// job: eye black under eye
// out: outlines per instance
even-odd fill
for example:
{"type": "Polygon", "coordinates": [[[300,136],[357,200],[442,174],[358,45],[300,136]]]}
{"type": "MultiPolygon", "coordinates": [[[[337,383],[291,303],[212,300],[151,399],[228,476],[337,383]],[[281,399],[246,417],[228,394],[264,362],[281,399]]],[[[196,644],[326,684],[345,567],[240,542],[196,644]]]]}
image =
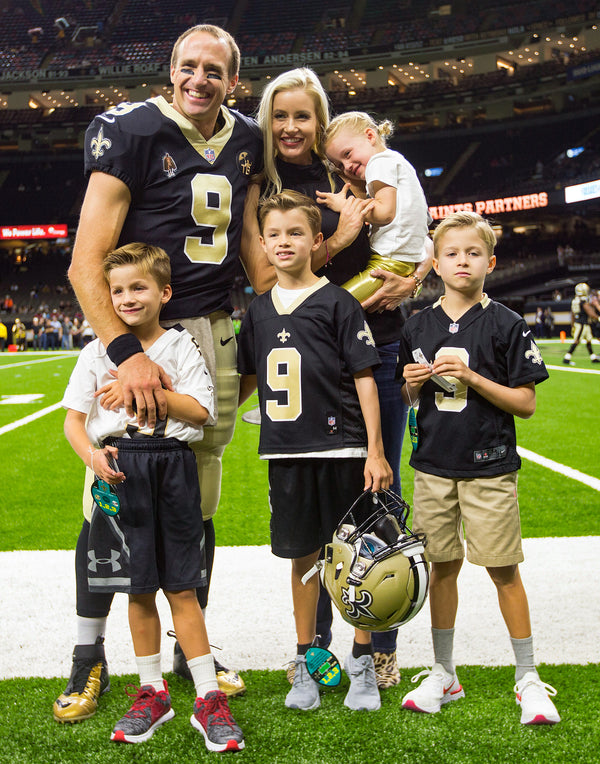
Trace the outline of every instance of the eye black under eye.
{"type": "Polygon", "coordinates": [[[209,72],[205,75],[207,79],[213,79],[222,80],[222,75],[216,72],[209,72]]]}

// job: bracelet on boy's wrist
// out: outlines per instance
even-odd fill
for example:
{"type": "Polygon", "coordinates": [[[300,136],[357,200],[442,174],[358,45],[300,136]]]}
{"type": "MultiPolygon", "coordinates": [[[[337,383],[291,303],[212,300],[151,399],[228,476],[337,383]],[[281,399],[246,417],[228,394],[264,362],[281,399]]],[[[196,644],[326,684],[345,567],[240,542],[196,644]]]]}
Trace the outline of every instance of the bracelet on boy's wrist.
{"type": "Polygon", "coordinates": [[[123,362],[133,355],[144,351],[139,339],[129,332],[118,336],[110,342],[106,350],[110,359],[117,367],[123,362]]]}

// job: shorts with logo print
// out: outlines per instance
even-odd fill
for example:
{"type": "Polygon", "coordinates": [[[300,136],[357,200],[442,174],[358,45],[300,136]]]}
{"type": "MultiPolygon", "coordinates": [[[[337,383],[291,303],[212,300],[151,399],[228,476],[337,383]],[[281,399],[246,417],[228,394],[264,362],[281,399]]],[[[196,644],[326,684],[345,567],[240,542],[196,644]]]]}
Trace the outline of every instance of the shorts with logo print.
{"type": "Polygon", "coordinates": [[[104,443],[118,447],[118,466],[127,478],[115,487],[121,508],[116,516],[108,516],[95,504],[93,509],[88,540],[88,583],[90,591],[101,592],[151,593],[158,590],[177,591],[194,589],[207,583],[204,548],[204,531],[200,503],[200,496],[195,457],[188,444],[173,438],[109,438],[104,443]]]}
{"type": "Polygon", "coordinates": [[[517,496],[517,471],[490,477],[468,478],[451,478],[415,471],[413,502],[413,532],[425,532],[427,539],[426,555],[431,562],[447,562],[465,557],[464,544],[466,539],[467,558],[471,563],[487,567],[500,567],[514,565],[523,561],[519,510],[517,496]]]}

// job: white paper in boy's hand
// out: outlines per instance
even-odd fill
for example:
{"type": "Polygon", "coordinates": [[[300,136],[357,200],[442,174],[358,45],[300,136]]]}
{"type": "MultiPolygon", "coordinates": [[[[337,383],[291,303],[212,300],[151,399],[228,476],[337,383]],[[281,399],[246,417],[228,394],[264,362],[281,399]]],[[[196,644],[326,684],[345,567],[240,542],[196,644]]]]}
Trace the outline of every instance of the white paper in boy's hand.
{"type": "MultiPolygon", "coordinates": [[[[456,385],[448,381],[444,378],[434,373],[432,373],[431,380],[444,390],[447,392],[452,393],[456,391],[456,385]]],[[[431,371],[433,368],[433,364],[427,360],[421,348],[417,348],[412,351],[413,358],[416,363],[426,365],[431,371]]]]}

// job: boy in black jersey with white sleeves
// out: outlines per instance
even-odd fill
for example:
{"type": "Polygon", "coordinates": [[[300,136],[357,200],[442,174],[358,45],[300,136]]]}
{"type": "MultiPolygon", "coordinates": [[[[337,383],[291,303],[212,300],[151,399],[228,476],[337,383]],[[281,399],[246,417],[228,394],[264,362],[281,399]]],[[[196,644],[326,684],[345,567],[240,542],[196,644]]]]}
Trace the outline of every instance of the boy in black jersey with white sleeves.
{"type": "MultiPolygon", "coordinates": [[[[302,577],[312,568],[345,512],[363,490],[377,491],[390,486],[392,474],[383,452],[377,391],[371,368],[380,361],[360,304],[344,290],[312,274],[311,255],[321,245],[321,213],[314,200],[291,190],[269,197],[259,211],[260,240],[270,263],[276,268],[278,282],[271,291],[256,298],[249,307],[239,334],[238,369],[241,374],[240,404],[258,387],[261,415],[259,454],[269,461],[272,553],[292,560],[292,595],[298,643],[293,686],[286,698],[286,707],[311,711],[320,705],[318,685],[308,673],[305,654],[315,639],[319,581],[316,575],[303,584],[302,577]]],[[[343,702],[352,709],[374,710],[380,707],[369,632],[355,630],[353,649],[344,666],[352,684],[343,702]]]]}
{"type": "Polygon", "coordinates": [[[528,603],[517,565],[523,560],[517,492],[517,472],[521,463],[516,448],[514,415],[527,419],[535,412],[535,384],[549,377],[526,321],[507,308],[489,299],[482,290],[486,275],[495,268],[495,236],[491,226],[476,213],[460,211],[441,221],[434,234],[434,268],[445,284],[445,293],[435,304],[406,321],[401,340],[399,360],[405,401],[414,407],[418,401],[417,432],[410,463],[415,469],[413,530],[428,534],[428,555],[431,562],[430,605],[435,662],[433,668],[414,676],[426,678],[403,698],[403,708],[429,713],[438,712],[443,704],[464,697],[453,663],[454,626],[458,602],[457,581],[464,557],[463,526],[469,562],[485,566],[496,587],[501,611],[509,632],[516,659],[515,690],[523,724],[553,724],[561,719],[549,695],[557,692],[539,679],[535,666],[528,603]]]}

